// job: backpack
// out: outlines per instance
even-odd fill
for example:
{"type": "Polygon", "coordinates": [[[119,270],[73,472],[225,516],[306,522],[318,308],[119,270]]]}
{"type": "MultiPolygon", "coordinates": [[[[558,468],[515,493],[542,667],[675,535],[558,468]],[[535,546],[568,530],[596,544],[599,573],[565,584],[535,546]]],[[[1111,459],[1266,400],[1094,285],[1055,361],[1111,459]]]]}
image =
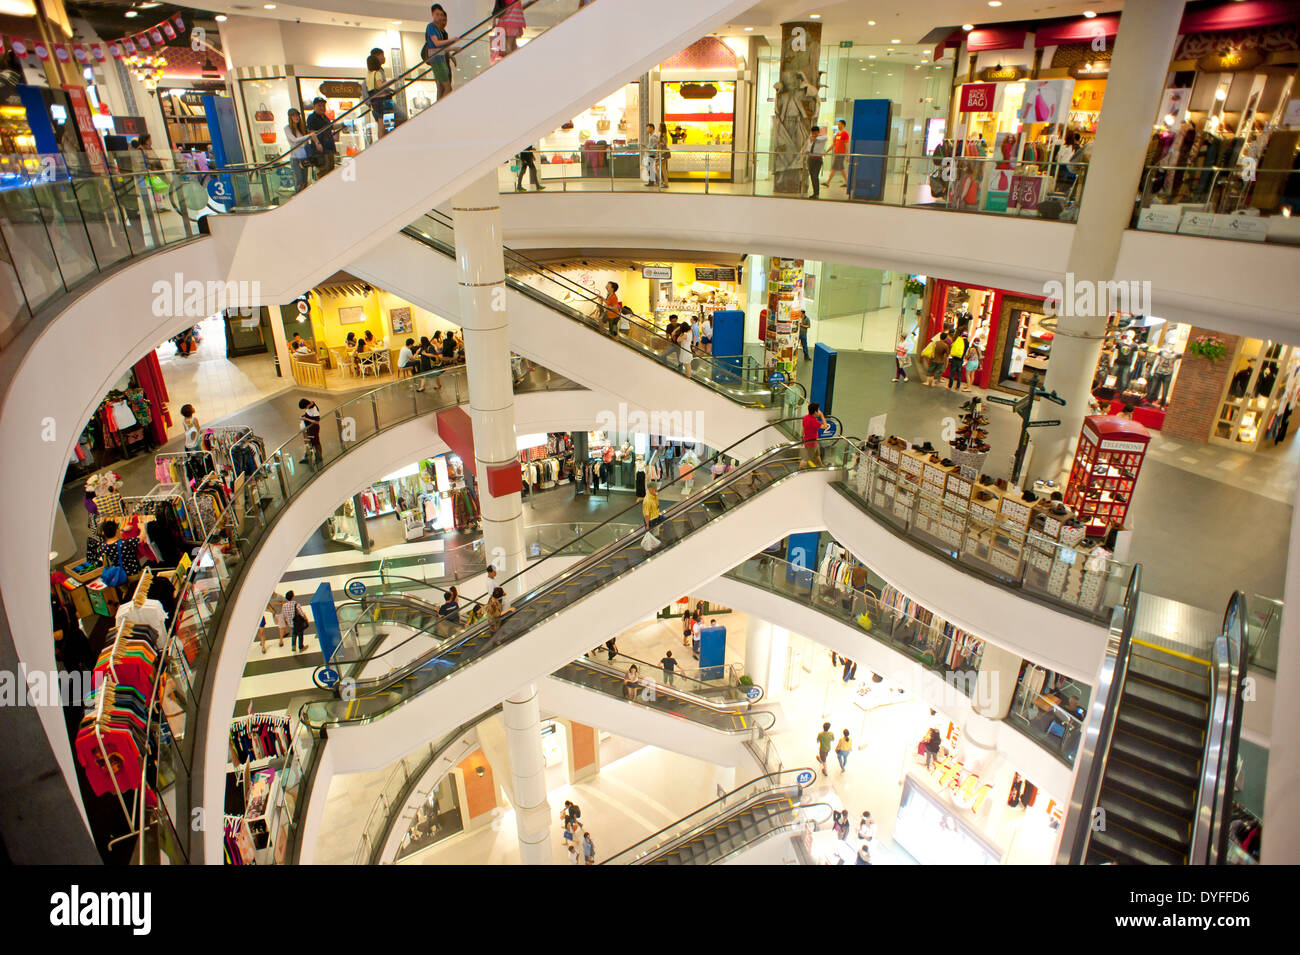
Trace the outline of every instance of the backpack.
{"type": "Polygon", "coordinates": [[[107,564],[107,552],[105,556],[106,565],[101,575],[101,580],[106,586],[117,587],[125,585],[128,580],[128,576],[122,565],[122,556],[121,552],[122,540],[116,542],[116,564],[107,564]]]}

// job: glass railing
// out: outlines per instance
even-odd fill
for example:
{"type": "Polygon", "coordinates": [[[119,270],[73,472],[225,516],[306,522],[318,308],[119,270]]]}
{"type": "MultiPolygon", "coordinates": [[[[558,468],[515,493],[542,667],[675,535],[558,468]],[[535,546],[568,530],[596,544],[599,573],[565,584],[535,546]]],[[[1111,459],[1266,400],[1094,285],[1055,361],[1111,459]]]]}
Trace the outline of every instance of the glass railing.
{"type": "MultiPolygon", "coordinates": [[[[168,699],[166,720],[160,720],[155,706],[150,730],[157,738],[157,786],[146,787],[163,796],[150,801],[151,813],[156,802],[162,829],[189,834],[190,826],[176,827],[173,820],[190,818],[189,778],[193,767],[195,732],[207,670],[218,645],[224,614],[241,582],[243,570],[269,530],[295,497],[315,479],[322,468],[376,435],[399,424],[465,402],[467,393],[464,368],[443,374],[441,389],[416,390],[424,375],[396,381],[356,397],[323,413],[317,442],[309,442],[302,431],[270,453],[252,476],[238,477],[231,500],[211,533],[198,549],[179,594],[154,696],[168,699]]],[[[163,848],[187,854],[188,836],[163,848]]],[[[541,385],[547,389],[577,386],[554,379],[541,385]]],[[[535,389],[527,381],[517,387],[521,394],[535,389]]]]}
{"type": "Polygon", "coordinates": [[[1111,558],[1103,548],[1088,548],[1086,537],[1073,547],[1047,536],[1047,529],[1037,529],[1029,504],[1003,502],[998,492],[935,464],[934,473],[945,472],[947,476],[931,479],[923,461],[886,446],[866,449],[846,481],[836,487],[880,522],[959,566],[1063,610],[1105,625],[1113,608],[1121,603],[1130,567],[1111,558]]]}
{"type": "MultiPolygon", "coordinates": [[[[780,595],[832,617],[867,634],[940,676],[949,685],[968,697],[978,698],[979,683],[978,672],[982,654],[982,642],[973,644],[963,635],[955,636],[947,623],[924,612],[926,620],[914,613],[900,612],[882,602],[870,591],[854,587],[765,553],[756,555],[723,575],[780,595]]],[[[885,586],[884,581],[868,569],[867,584],[879,591],[885,586]]]]}
{"type": "Polygon", "coordinates": [[[687,668],[679,665],[670,672],[661,666],[620,652],[610,661],[604,648],[596,648],[589,656],[600,664],[612,665],[614,669],[636,666],[644,681],[653,685],[704,698],[716,704],[736,706],[742,705],[749,706],[760,701],[764,695],[762,688],[750,683],[742,683],[743,667],[735,663],[702,668],[687,668]]]}
{"type": "Polygon", "coordinates": [[[1282,601],[1257,594],[1242,595],[1245,641],[1248,648],[1248,661],[1252,670],[1276,676],[1278,659],[1280,631],[1283,609],[1282,601]]]}
{"type": "Polygon", "coordinates": [[[1300,243],[1300,223],[1293,224],[1289,220],[1297,210],[1293,195],[1300,172],[1292,168],[1262,168],[1255,159],[1246,159],[1234,166],[1198,166],[1150,165],[1144,168],[1139,199],[1129,227],[1140,230],[1259,242],[1278,241],[1294,244],[1300,243]]]}
{"type": "MultiPolygon", "coordinates": [[[[1068,220],[1076,217],[1086,166],[985,157],[946,158],[924,155],[895,155],[847,153],[839,157],[827,154],[821,167],[817,198],[827,201],[879,203],[885,205],[1068,220]],[[834,168],[842,157],[843,174],[834,168]],[[835,183],[825,186],[834,171],[835,183]]],[[[644,192],[657,189],[667,192],[811,199],[813,190],[807,156],[761,151],[734,151],[728,146],[680,146],[656,153],[658,164],[650,175],[650,154],[635,143],[624,146],[590,146],[576,151],[538,150],[536,164],[543,188],[563,191],[644,192]]],[[[502,192],[527,191],[516,173],[502,166],[497,178],[502,192]]]]}
{"type": "MultiPolygon", "coordinates": [[[[755,492],[794,473],[800,467],[801,445],[781,445],[760,455],[708,485],[692,497],[667,509],[654,532],[661,545],[648,553],[642,545],[644,531],[639,528],[627,534],[627,527],[609,527],[614,518],[584,537],[607,534],[614,539],[587,558],[559,572],[514,600],[514,608],[499,619],[476,626],[435,654],[425,654],[390,679],[360,687],[354,700],[308,704],[304,711],[309,722],[316,728],[343,722],[368,722],[379,718],[433,686],[530,632],[538,623],[621,575],[726,513],[755,492]],[[736,501],[727,501],[727,493],[735,494],[736,501]],[[736,486],[748,480],[744,492],[736,486]]],[[[842,438],[822,441],[824,469],[841,470],[854,448],[842,438]]],[[[548,557],[521,572],[536,577],[548,557]]],[[[761,429],[736,444],[762,433],[761,429]]],[[[635,513],[639,504],[626,510],[635,513]]]]}
{"type": "MultiPolygon", "coordinates": [[[[779,410],[783,417],[789,416],[805,401],[806,391],[799,385],[772,385],[752,357],[709,355],[698,349],[686,352],[664,336],[665,327],[649,318],[626,313],[622,329],[618,321],[610,322],[597,292],[515,251],[505,249],[508,286],[590,329],[611,337],[649,359],[741,404],[779,410]]],[[[452,220],[434,210],[404,230],[405,234],[449,256],[454,256],[455,240],[452,220]]]]}
{"type": "MultiPolygon", "coordinates": [[[[113,168],[108,174],[86,175],[87,169],[63,164],[25,163],[17,186],[0,190],[0,234],[3,238],[5,280],[13,289],[0,314],[0,348],[5,348],[36,311],[92,276],[126,260],[199,236],[198,219],[215,208],[249,213],[279,205],[310,185],[323,167],[293,158],[291,151],[259,165],[232,165],[206,170],[175,166],[155,157],[150,164],[162,168],[144,169],[145,156],[129,153],[109,156],[113,168]]],[[[351,157],[378,139],[377,109],[404,119],[414,116],[467,83],[501,59],[509,45],[492,15],[461,31],[453,23],[448,30],[454,41],[440,62],[419,63],[391,79],[387,88],[396,110],[383,104],[387,97],[362,96],[356,105],[335,117],[316,136],[330,135],[338,150],[328,156],[351,157]]],[[[531,39],[580,10],[582,0],[522,0],[531,39]]]]}
{"type": "Polygon", "coordinates": [[[1077,715],[1078,707],[1088,708],[1092,688],[1073,681],[1050,695],[1036,689],[1026,680],[1028,670],[1018,682],[1005,722],[1013,727],[1069,766],[1074,764],[1083,730],[1083,719],[1077,715]]]}
{"type": "Polygon", "coordinates": [[[379,865],[386,840],[412,792],[440,756],[460,738],[484,720],[501,711],[499,705],[456,728],[439,740],[422,746],[396,763],[378,794],[365,823],[353,861],[354,865],[379,865]]]}
{"type": "Polygon", "coordinates": [[[643,840],[605,860],[604,865],[623,865],[646,864],[675,846],[721,825],[757,802],[780,797],[788,798],[792,809],[799,804],[805,787],[816,779],[816,773],[810,768],[778,771],[761,776],[709,803],[643,840]]]}

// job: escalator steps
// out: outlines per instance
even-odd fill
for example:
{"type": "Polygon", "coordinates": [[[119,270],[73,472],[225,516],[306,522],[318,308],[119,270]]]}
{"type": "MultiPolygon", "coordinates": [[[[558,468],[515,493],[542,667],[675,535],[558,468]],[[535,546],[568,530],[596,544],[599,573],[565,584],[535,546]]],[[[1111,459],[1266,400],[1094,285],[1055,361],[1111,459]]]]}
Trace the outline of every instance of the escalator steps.
{"type": "Polygon", "coordinates": [[[1191,818],[1195,811],[1197,786],[1171,779],[1160,772],[1160,766],[1149,763],[1139,767],[1113,755],[1106,770],[1106,783],[1127,794],[1151,803],[1182,818],[1191,818]]]}
{"type": "Polygon", "coordinates": [[[1161,865],[1181,866],[1186,864],[1186,855],[1161,844],[1144,839],[1113,820],[1108,820],[1107,831],[1092,833],[1086,864],[1099,864],[1107,861],[1116,864],[1161,865]]]}
{"type": "Polygon", "coordinates": [[[1139,674],[1144,681],[1165,686],[1170,689],[1206,700],[1209,694],[1208,670],[1168,654],[1157,654],[1139,645],[1135,645],[1129,664],[1129,672],[1139,674]]]}
{"type": "Polygon", "coordinates": [[[1136,736],[1185,753],[1195,758],[1198,766],[1204,743],[1204,729],[1168,717],[1131,702],[1127,698],[1121,702],[1118,714],[1118,727],[1136,736]]]}
{"type": "Polygon", "coordinates": [[[1099,805],[1106,810],[1108,827],[1113,822],[1151,842],[1161,844],[1167,848],[1185,854],[1190,842],[1191,816],[1179,816],[1159,807],[1152,802],[1120,792],[1112,786],[1108,775],[1103,783],[1099,805]]]}
{"type": "Polygon", "coordinates": [[[1194,697],[1149,681],[1138,674],[1130,674],[1126,682],[1124,693],[1125,702],[1132,701],[1145,708],[1193,726],[1203,728],[1208,721],[1208,699],[1194,697]]]}
{"type": "Polygon", "coordinates": [[[1125,761],[1143,766],[1150,771],[1157,772],[1166,779],[1195,789],[1199,781],[1199,766],[1201,754],[1199,750],[1194,754],[1164,745],[1158,745],[1151,740],[1126,731],[1122,727],[1117,729],[1112,742],[1111,751],[1125,761]]]}

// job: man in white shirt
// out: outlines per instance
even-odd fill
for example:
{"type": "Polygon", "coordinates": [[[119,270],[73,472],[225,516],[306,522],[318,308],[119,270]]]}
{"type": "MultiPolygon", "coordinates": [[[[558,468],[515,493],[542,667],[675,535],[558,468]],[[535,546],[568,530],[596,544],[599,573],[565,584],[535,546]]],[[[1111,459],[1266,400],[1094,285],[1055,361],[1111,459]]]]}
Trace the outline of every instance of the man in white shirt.
{"type": "MultiPolygon", "coordinates": [[[[414,349],[415,343],[414,339],[408,337],[399,352],[398,361],[399,372],[403,369],[409,368],[412,376],[419,374],[419,362],[414,349]]],[[[422,379],[415,391],[424,392],[424,382],[422,379]]]]}
{"type": "Polygon", "coordinates": [[[819,198],[820,190],[820,176],[827,147],[827,138],[820,126],[814,125],[811,129],[806,151],[808,172],[810,176],[812,193],[811,198],[815,199],[819,198]]]}

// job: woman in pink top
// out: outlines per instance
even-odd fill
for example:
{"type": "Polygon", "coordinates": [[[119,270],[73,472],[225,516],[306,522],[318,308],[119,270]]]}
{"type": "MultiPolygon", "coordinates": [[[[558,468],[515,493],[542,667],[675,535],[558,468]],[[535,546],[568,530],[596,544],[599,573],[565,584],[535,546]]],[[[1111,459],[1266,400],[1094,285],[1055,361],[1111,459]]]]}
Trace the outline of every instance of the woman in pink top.
{"type": "Polygon", "coordinates": [[[493,15],[497,17],[497,22],[492,34],[490,58],[493,63],[516,50],[518,38],[521,36],[526,25],[521,0],[495,0],[493,15]]]}

